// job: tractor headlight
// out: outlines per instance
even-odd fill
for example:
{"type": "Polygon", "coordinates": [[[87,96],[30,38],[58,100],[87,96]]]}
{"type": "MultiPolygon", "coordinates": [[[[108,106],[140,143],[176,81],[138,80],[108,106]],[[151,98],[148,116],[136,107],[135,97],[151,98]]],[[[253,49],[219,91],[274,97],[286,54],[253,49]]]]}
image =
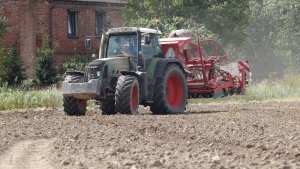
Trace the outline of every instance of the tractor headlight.
{"type": "Polygon", "coordinates": [[[101,75],[101,71],[98,71],[96,72],[98,77],[101,75]]]}
{"type": "Polygon", "coordinates": [[[88,66],[90,67],[86,67],[86,72],[85,70],[86,74],[87,80],[93,79],[97,79],[101,72],[99,71],[97,66],[88,66]]]}

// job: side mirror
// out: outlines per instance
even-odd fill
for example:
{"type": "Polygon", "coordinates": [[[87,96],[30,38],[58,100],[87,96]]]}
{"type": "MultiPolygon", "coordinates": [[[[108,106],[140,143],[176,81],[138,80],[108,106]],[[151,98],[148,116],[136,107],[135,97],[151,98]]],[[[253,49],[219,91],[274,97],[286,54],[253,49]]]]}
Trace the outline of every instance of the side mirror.
{"type": "Polygon", "coordinates": [[[85,45],[86,49],[91,49],[91,39],[85,39],[85,45]]]}

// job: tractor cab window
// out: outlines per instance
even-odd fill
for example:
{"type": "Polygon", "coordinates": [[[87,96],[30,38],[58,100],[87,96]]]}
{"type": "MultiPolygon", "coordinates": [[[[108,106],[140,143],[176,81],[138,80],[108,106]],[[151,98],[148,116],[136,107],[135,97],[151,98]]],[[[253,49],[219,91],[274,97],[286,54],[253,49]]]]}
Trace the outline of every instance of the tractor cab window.
{"type": "Polygon", "coordinates": [[[161,53],[161,48],[159,42],[159,37],[161,36],[157,35],[153,35],[152,40],[152,45],[155,49],[157,53],[161,53]]]}
{"type": "Polygon", "coordinates": [[[161,53],[161,49],[159,43],[159,35],[151,34],[144,34],[143,36],[142,34],[141,42],[142,52],[143,56],[147,57],[151,57],[156,56],[160,53],[161,53]]]}
{"type": "Polygon", "coordinates": [[[137,56],[137,35],[135,34],[131,34],[127,35],[113,35],[109,37],[107,49],[107,58],[110,58],[120,56],[133,56],[133,57],[137,56]]]}

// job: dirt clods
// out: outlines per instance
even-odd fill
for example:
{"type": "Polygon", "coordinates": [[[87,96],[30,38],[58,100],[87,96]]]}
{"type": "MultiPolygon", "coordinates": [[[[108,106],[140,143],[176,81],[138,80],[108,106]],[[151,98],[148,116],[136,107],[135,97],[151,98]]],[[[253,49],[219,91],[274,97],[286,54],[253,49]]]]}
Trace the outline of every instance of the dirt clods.
{"type": "Polygon", "coordinates": [[[0,168],[11,169],[29,168],[58,169],[74,169],[121,168],[135,169],[144,168],[214,168],[218,169],[237,168],[274,168],[295,169],[300,168],[300,102],[255,102],[240,104],[208,105],[188,105],[186,113],[181,115],[151,115],[148,109],[142,108],[139,115],[101,115],[100,110],[88,110],[87,116],[75,117],[66,116],[61,109],[53,109],[20,111],[0,112],[0,168]]]}

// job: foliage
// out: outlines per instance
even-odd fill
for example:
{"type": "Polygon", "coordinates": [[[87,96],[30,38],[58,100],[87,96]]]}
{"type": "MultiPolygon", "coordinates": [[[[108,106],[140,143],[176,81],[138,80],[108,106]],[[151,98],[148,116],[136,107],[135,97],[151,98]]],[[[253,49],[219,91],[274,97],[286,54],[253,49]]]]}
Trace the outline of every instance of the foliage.
{"type": "Polygon", "coordinates": [[[277,100],[296,100],[300,99],[300,75],[287,75],[280,79],[265,79],[259,82],[253,83],[250,84],[246,89],[246,93],[243,95],[235,95],[218,99],[196,99],[189,101],[192,103],[220,103],[239,102],[237,103],[244,102],[254,101],[277,100]]]}
{"type": "Polygon", "coordinates": [[[261,79],[270,76],[276,76],[281,77],[286,73],[300,73],[300,21],[300,1],[282,0],[209,0],[202,1],[195,0],[125,0],[129,5],[124,8],[124,18],[128,26],[142,26],[155,28],[154,19],[159,18],[161,22],[160,28],[166,36],[172,29],[179,29],[183,28],[194,29],[204,28],[209,32],[208,36],[218,37],[229,51],[234,59],[245,59],[249,60],[255,77],[261,79]]]}
{"type": "MultiPolygon", "coordinates": [[[[300,16],[300,1],[280,0],[264,0],[264,5],[261,6],[261,4],[257,2],[253,2],[253,6],[258,6],[262,11],[252,11],[260,17],[256,18],[259,23],[263,23],[265,28],[268,28],[269,33],[262,31],[268,39],[267,38],[265,42],[279,48],[281,50],[288,50],[282,53],[282,54],[291,52],[296,53],[300,52],[299,45],[300,47],[300,22],[299,24],[300,16]]],[[[280,51],[275,51],[278,52],[280,51]]]]}
{"type": "MultiPolygon", "coordinates": [[[[0,84],[4,84],[5,83],[8,85],[17,85],[21,83],[22,81],[26,79],[26,77],[24,73],[24,68],[23,70],[22,65],[17,49],[17,45],[18,44],[14,43],[11,49],[7,51],[6,51],[2,48],[0,48],[0,84]]],[[[7,31],[7,25],[5,17],[4,17],[0,15],[0,38],[2,38],[7,31]]]]}
{"type": "Polygon", "coordinates": [[[7,30],[7,25],[5,17],[0,15],[0,37],[1,39],[6,32],[7,30]]]}
{"type": "MultiPolygon", "coordinates": [[[[248,25],[250,19],[250,15],[249,0],[225,0],[221,1],[217,0],[212,0],[208,2],[208,7],[203,18],[205,24],[206,23],[208,29],[218,34],[223,40],[226,44],[230,44],[234,46],[239,46],[244,40],[247,36],[245,31],[248,25]]],[[[200,22],[202,20],[201,15],[199,17],[200,22]]]]}
{"type": "Polygon", "coordinates": [[[194,35],[198,32],[200,33],[201,37],[210,38],[212,38],[218,40],[220,39],[220,37],[212,32],[213,31],[208,30],[204,25],[191,22],[190,20],[186,20],[185,18],[181,17],[174,17],[172,18],[167,19],[169,20],[164,20],[160,22],[161,23],[157,25],[155,22],[157,20],[153,19],[145,19],[141,18],[134,21],[132,21],[132,24],[138,27],[143,27],[155,29],[158,29],[164,33],[163,35],[164,37],[168,37],[168,33],[169,33],[174,30],[185,29],[189,29],[192,33],[194,35]]]}
{"type": "MultiPolygon", "coordinates": [[[[300,99],[300,75],[288,75],[283,78],[283,80],[276,79],[270,80],[264,80],[260,82],[250,84],[246,91],[245,95],[235,95],[227,97],[216,99],[193,99],[189,100],[189,104],[211,104],[234,103],[242,103],[252,101],[279,100],[296,100],[300,99]]],[[[30,90],[24,90],[20,88],[15,88],[13,89],[4,84],[5,85],[0,86],[0,110],[21,109],[42,107],[47,108],[61,107],[62,103],[62,97],[61,90],[52,87],[40,90],[36,90],[33,88],[30,90]]],[[[94,104],[89,103],[89,106],[94,105],[94,104]]]]}
{"type": "Polygon", "coordinates": [[[238,46],[246,36],[244,29],[246,28],[249,20],[249,0],[241,1],[243,0],[225,0],[221,1],[217,0],[210,0],[206,1],[192,0],[187,1],[179,0],[125,0],[129,5],[124,8],[124,18],[128,26],[136,26],[137,23],[141,23],[140,19],[146,22],[158,18],[161,20],[164,30],[165,35],[169,33],[170,29],[174,29],[191,28],[186,25],[196,28],[204,27],[207,29],[220,36],[222,40],[226,44],[232,44],[238,46]]]}
{"type": "Polygon", "coordinates": [[[22,68],[22,64],[19,58],[19,56],[17,52],[16,44],[14,44],[12,48],[6,54],[2,49],[0,52],[0,83],[6,83],[9,85],[17,85],[21,83],[22,81],[26,79],[24,72],[24,69],[22,68]]]}
{"type": "Polygon", "coordinates": [[[57,82],[58,78],[57,76],[57,72],[54,61],[54,50],[49,47],[49,41],[47,36],[45,35],[44,34],[43,40],[43,44],[41,49],[39,49],[39,50],[36,57],[36,63],[35,76],[37,83],[44,84],[51,84],[57,82]]]}
{"type": "Polygon", "coordinates": [[[4,86],[0,87],[0,111],[3,110],[19,109],[34,108],[43,107],[48,108],[59,107],[62,105],[61,96],[61,91],[56,89],[57,88],[49,88],[41,90],[24,91],[24,90],[8,88],[8,87],[4,85],[4,86]]]}
{"type": "Polygon", "coordinates": [[[300,81],[299,80],[300,76],[295,76],[287,75],[289,76],[285,76],[282,80],[274,79],[276,80],[270,80],[266,79],[262,81],[259,83],[254,84],[250,86],[245,96],[247,99],[256,100],[280,99],[293,99],[299,98],[300,94],[300,89],[297,87],[300,85],[300,81]]]}
{"type": "Polygon", "coordinates": [[[245,56],[251,61],[254,73],[257,77],[265,78],[270,74],[276,74],[276,76],[281,76],[286,73],[300,73],[299,63],[300,65],[300,21],[300,1],[280,0],[251,0],[250,6],[251,12],[251,21],[248,28],[248,37],[240,49],[236,51],[238,56],[245,56]]]}

